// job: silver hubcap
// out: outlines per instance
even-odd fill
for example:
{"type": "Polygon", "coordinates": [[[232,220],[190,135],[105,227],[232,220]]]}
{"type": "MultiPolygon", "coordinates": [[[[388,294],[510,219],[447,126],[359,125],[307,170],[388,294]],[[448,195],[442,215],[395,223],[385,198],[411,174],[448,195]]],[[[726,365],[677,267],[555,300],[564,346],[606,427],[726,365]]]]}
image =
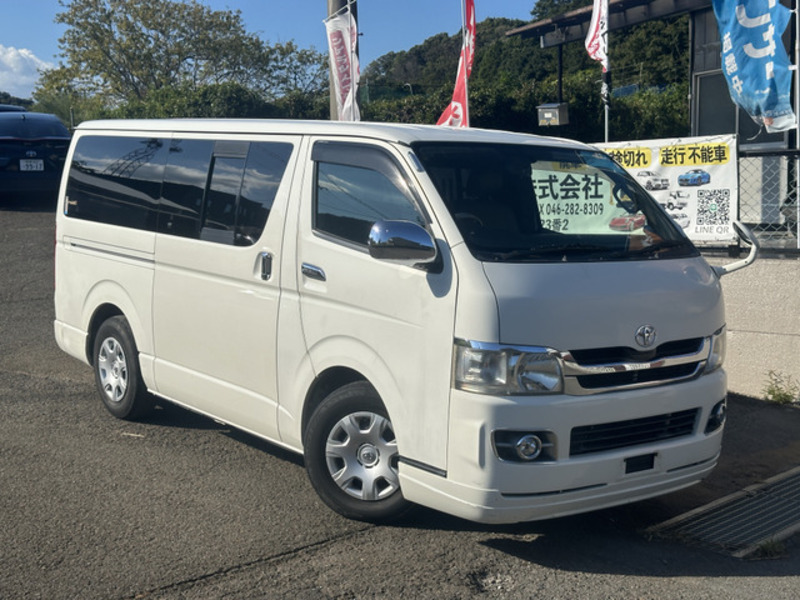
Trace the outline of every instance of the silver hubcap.
{"type": "Polygon", "coordinates": [[[360,500],[373,501],[388,497],[399,488],[397,473],[397,446],[391,422],[386,418],[372,412],[359,412],[348,415],[335,424],[328,437],[326,444],[326,459],[328,470],[336,484],[349,495],[360,500]]]}
{"type": "Polygon", "coordinates": [[[108,399],[113,402],[121,402],[128,387],[128,372],[126,358],[122,348],[116,339],[110,337],[104,340],[101,346],[98,357],[98,370],[102,388],[108,399]]]}

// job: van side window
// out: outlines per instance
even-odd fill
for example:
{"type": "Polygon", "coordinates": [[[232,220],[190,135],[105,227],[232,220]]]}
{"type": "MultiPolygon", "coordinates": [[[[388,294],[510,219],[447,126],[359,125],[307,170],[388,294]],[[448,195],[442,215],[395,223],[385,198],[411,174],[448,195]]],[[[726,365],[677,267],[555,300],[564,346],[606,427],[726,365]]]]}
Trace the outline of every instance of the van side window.
{"type": "Polygon", "coordinates": [[[292,144],[279,142],[216,141],[210,140],[173,140],[166,170],[159,232],[219,243],[247,246],[254,243],[261,235],[293,149],[292,144]]]}
{"type": "Polygon", "coordinates": [[[186,237],[195,238],[199,237],[201,213],[214,144],[213,140],[185,140],[173,139],[169,146],[169,156],[165,174],[158,228],[159,232],[186,237]]]}
{"type": "Polygon", "coordinates": [[[365,167],[323,162],[318,162],[316,174],[316,196],[314,220],[314,229],[362,245],[366,245],[370,229],[377,220],[405,220],[415,222],[424,227],[426,223],[424,218],[417,209],[406,191],[402,189],[383,172],[365,167]]]}
{"type": "Polygon", "coordinates": [[[237,243],[244,245],[252,244],[260,237],[270,212],[293,149],[292,144],[276,142],[251,142],[249,150],[237,208],[236,235],[237,243]]]}
{"type": "Polygon", "coordinates": [[[86,135],[77,141],[68,178],[66,214],[71,217],[150,231],[156,230],[158,204],[167,152],[168,142],[162,139],[132,137],[92,136],[86,135]]]}
{"type": "Polygon", "coordinates": [[[211,175],[203,213],[203,224],[200,234],[201,239],[215,242],[233,244],[235,240],[234,233],[236,222],[236,206],[240,191],[245,163],[244,157],[214,157],[211,175]]]}

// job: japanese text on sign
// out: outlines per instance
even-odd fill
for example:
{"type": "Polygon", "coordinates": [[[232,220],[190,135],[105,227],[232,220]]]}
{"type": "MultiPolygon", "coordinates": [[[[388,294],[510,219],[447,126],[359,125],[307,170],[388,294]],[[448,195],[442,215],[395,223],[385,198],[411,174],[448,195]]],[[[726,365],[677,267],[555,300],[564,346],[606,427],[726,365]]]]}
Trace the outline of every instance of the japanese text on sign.
{"type": "Polygon", "coordinates": [[[602,199],[604,196],[601,190],[604,182],[597,174],[584,174],[578,177],[570,173],[564,174],[549,173],[551,174],[534,179],[534,185],[539,201],[554,200],[585,200],[602,199]]]}
{"type": "Polygon", "coordinates": [[[728,144],[724,143],[709,144],[705,143],[662,146],[659,151],[659,165],[664,166],[690,166],[727,164],[730,159],[730,150],[728,144]]]}
{"type": "Polygon", "coordinates": [[[608,152],[619,164],[626,168],[645,168],[650,166],[652,162],[652,154],[650,148],[644,147],[633,147],[629,148],[619,148],[609,149],[608,152]]]}
{"type": "Polygon", "coordinates": [[[580,231],[596,225],[596,215],[603,215],[607,209],[606,202],[609,196],[609,182],[595,173],[580,173],[575,171],[575,165],[570,165],[572,172],[557,170],[559,166],[554,164],[554,170],[543,170],[535,173],[532,181],[538,202],[543,227],[559,232],[580,231]]]}

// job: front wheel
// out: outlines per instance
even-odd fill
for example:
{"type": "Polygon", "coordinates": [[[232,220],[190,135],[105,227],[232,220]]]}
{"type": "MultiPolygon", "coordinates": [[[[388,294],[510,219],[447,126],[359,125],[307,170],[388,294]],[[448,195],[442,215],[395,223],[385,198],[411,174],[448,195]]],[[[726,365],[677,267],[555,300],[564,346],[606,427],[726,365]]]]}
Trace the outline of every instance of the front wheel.
{"type": "Polygon", "coordinates": [[[322,500],[335,511],[348,518],[372,522],[396,519],[407,511],[411,505],[402,497],[398,476],[398,451],[394,430],[385,408],[374,388],[366,382],[353,382],[331,393],[311,416],[304,438],[304,454],[306,468],[310,481],[322,500]]]}
{"type": "Polygon", "coordinates": [[[94,342],[94,351],[93,360],[96,384],[105,407],[118,419],[134,420],[144,416],[153,408],[153,401],[146,389],[140,373],[136,345],[127,320],[120,315],[108,319],[99,327],[94,342]]]}

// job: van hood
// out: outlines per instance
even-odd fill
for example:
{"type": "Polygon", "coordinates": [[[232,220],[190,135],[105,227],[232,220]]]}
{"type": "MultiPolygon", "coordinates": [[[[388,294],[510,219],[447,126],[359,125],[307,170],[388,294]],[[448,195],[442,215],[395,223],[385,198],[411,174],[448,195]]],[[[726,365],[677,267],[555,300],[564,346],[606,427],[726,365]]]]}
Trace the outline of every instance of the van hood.
{"type": "Polygon", "coordinates": [[[528,264],[483,263],[484,271],[494,291],[498,305],[500,344],[545,346],[561,351],[617,346],[636,347],[635,334],[642,325],[649,325],[656,329],[656,345],[669,341],[709,336],[725,324],[721,284],[702,256],[686,259],[593,263],[528,264]]]}

